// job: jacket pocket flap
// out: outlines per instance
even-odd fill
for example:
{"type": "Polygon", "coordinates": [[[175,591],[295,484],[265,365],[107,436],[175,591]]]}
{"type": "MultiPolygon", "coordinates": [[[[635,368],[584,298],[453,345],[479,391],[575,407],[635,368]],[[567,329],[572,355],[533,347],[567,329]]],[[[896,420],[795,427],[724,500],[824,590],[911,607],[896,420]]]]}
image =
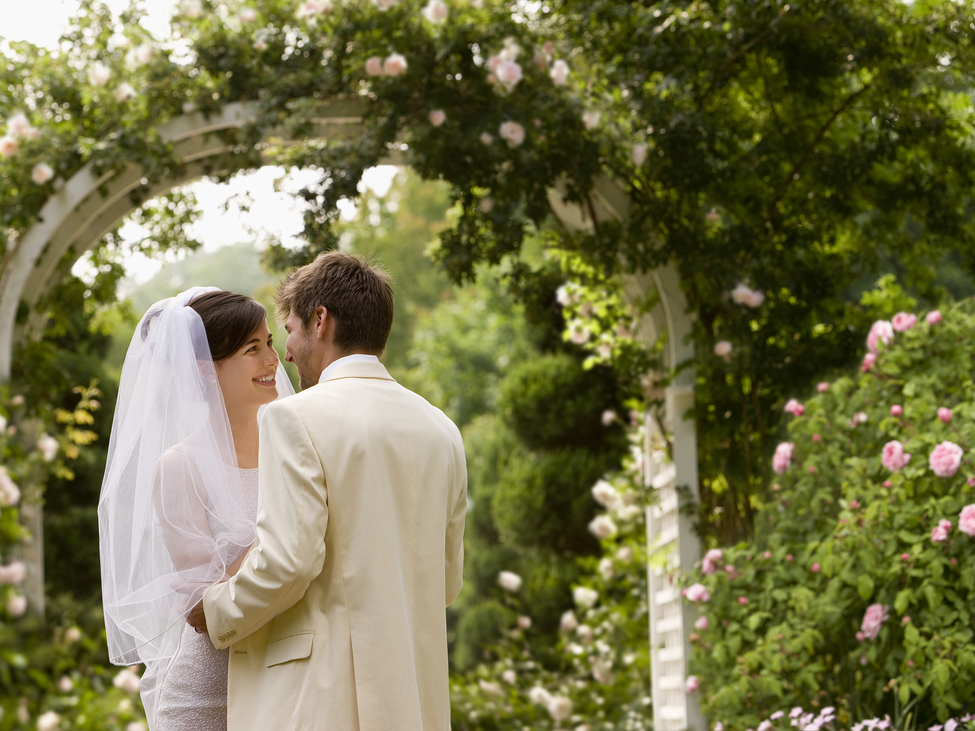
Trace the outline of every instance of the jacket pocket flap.
{"type": "Polygon", "coordinates": [[[290,635],[273,640],[268,644],[266,656],[266,666],[269,667],[290,661],[309,657],[312,651],[314,632],[304,632],[290,635]]]}

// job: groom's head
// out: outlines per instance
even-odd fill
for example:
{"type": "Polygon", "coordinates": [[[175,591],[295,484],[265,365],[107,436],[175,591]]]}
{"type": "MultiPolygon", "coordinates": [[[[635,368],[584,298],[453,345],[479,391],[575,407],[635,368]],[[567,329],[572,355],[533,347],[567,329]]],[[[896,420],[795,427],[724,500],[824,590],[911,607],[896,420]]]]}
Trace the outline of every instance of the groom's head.
{"type": "Polygon", "coordinates": [[[390,276],[379,267],[370,265],[361,257],[337,251],[332,251],[318,256],[311,264],[293,270],[280,285],[275,298],[277,320],[288,330],[287,359],[297,364],[301,389],[316,384],[321,371],[331,362],[342,356],[354,353],[382,354],[392,325],[393,315],[393,296],[390,276]]]}

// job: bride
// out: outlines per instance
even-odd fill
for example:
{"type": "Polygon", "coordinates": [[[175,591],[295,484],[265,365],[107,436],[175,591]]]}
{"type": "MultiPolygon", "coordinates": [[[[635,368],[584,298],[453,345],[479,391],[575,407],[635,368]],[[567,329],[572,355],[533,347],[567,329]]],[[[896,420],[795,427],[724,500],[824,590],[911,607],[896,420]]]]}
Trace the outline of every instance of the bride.
{"type": "Polygon", "coordinates": [[[235,573],[254,538],[257,506],[258,417],[261,406],[294,392],[274,350],[264,307],[248,297],[211,288],[195,288],[152,305],[139,323],[125,358],[98,511],[105,618],[111,662],[119,665],[146,664],[140,689],[151,731],[226,731],[228,650],[215,650],[206,634],[197,634],[184,620],[207,587],[235,573]]]}

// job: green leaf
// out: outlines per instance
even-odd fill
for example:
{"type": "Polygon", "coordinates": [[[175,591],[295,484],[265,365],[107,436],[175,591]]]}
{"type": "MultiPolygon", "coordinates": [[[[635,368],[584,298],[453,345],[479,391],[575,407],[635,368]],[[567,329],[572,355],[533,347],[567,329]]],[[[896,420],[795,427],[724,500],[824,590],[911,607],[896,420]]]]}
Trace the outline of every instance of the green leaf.
{"type": "Polygon", "coordinates": [[[903,589],[897,593],[894,605],[895,611],[902,616],[906,611],[914,595],[910,589],[903,589]]]}
{"type": "Polygon", "coordinates": [[[857,589],[858,593],[862,599],[867,600],[873,595],[875,585],[873,580],[868,574],[862,574],[857,581],[857,589]]]}

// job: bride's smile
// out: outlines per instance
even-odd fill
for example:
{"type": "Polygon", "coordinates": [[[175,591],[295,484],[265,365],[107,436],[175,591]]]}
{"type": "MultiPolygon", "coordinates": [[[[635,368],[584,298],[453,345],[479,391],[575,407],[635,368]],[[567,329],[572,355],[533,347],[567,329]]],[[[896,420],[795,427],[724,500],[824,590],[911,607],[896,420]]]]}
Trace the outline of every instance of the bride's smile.
{"type": "Polygon", "coordinates": [[[243,345],[230,356],[215,363],[218,379],[228,408],[238,405],[260,406],[277,398],[276,381],[276,374],[279,358],[273,347],[273,338],[266,322],[261,322],[247,338],[243,345]]]}

